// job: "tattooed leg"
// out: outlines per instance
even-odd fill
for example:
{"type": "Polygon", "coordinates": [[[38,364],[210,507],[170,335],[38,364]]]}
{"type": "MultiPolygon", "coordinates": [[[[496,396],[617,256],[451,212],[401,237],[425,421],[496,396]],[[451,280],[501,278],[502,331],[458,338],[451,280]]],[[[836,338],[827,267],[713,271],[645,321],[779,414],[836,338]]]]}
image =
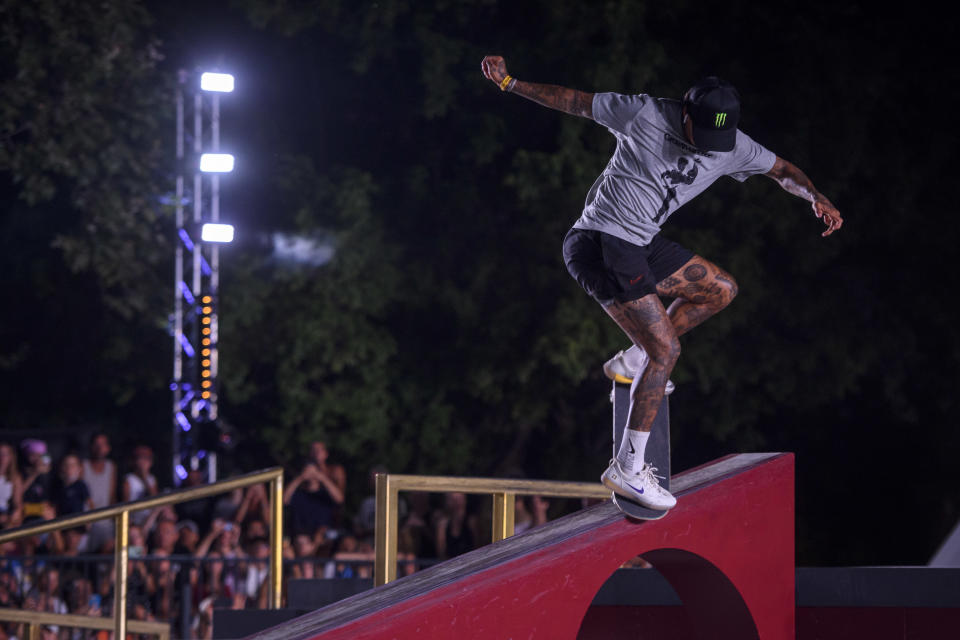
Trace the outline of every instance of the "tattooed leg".
{"type": "Polygon", "coordinates": [[[675,298],[666,311],[678,336],[684,334],[727,306],[737,294],[738,288],[732,276],[727,272],[699,256],[695,256],[682,267],[657,285],[657,290],[660,295],[675,298]]]}
{"type": "Polygon", "coordinates": [[[604,308],[607,312],[635,344],[643,348],[649,356],[650,360],[642,375],[634,378],[631,388],[631,402],[627,423],[628,428],[649,432],[662,400],[666,383],[680,353],[680,346],[673,325],[657,295],[649,294],[641,299],[624,303],[614,302],[604,308]]]}

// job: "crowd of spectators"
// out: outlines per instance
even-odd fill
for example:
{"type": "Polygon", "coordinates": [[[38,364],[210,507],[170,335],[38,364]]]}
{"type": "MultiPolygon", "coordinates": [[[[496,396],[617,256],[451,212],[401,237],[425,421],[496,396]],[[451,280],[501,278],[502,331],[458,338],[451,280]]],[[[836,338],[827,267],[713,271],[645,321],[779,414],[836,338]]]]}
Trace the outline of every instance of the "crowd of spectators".
{"type": "MultiPolygon", "coordinates": [[[[128,615],[138,620],[190,621],[191,637],[210,638],[213,608],[263,608],[267,607],[270,509],[266,486],[255,485],[219,496],[131,513],[128,535],[128,615]]],[[[0,528],[5,529],[155,495],[163,491],[154,474],[154,454],[148,446],[135,446],[126,460],[115,460],[108,435],[97,432],[84,452],[69,451],[53,462],[44,441],[30,438],[14,445],[0,441],[0,528]]],[[[355,511],[346,510],[347,474],[343,466],[332,462],[324,442],[313,442],[302,464],[285,479],[283,553],[285,578],[372,578],[374,556],[375,478],[385,467],[370,468],[365,495],[355,511]]],[[[0,606],[89,615],[112,615],[114,580],[112,565],[114,541],[113,520],[107,519],[90,525],[19,539],[0,546],[0,606]]],[[[463,493],[438,495],[412,492],[401,497],[398,545],[401,576],[489,541],[488,515],[463,493]]],[[[546,521],[548,502],[535,497],[516,500],[515,528],[518,533],[546,521]]],[[[91,637],[97,634],[46,628],[45,634],[62,639],[91,637]]],[[[190,470],[182,486],[204,485],[204,473],[190,470]]],[[[0,640],[16,629],[0,624],[0,640]]]]}

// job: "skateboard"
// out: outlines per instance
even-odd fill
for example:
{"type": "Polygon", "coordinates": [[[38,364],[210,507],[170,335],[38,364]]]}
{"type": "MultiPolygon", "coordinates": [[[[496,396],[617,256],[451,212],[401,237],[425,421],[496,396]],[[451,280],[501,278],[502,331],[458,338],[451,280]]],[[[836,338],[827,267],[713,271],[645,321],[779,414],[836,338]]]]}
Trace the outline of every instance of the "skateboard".
{"type": "MultiPolygon", "coordinates": [[[[669,491],[671,471],[670,458],[670,437],[668,397],[664,395],[651,430],[651,435],[646,448],[646,461],[656,467],[658,476],[664,476],[660,485],[669,491]]],[[[616,457],[625,428],[630,404],[630,385],[614,381],[611,396],[613,407],[613,457],[616,457]]],[[[647,508],[632,500],[613,493],[613,502],[627,517],[639,520],[654,520],[664,517],[668,510],[658,510],[647,508]]]]}

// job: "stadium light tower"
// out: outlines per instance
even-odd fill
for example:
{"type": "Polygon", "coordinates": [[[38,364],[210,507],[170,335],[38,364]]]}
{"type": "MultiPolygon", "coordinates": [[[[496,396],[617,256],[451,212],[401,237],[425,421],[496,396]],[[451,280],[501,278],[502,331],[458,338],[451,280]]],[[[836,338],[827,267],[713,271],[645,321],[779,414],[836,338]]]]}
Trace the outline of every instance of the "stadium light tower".
{"type": "Polygon", "coordinates": [[[180,485],[192,470],[200,470],[211,483],[217,476],[217,454],[210,444],[219,436],[218,371],[219,245],[233,240],[233,227],[219,222],[220,175],[234,169],[234,156],[220,152],[220,94],[234,91],[233,75],[210,72],[199,74],[180,71],[176,99],[176,147],[177,167],[175,213],[178,239],[175,260],[173,341],[172,414],[172,470],[175,485],[180,485]],[[192,110],[192,127],[188,128],[187,109],[192,110]]]}

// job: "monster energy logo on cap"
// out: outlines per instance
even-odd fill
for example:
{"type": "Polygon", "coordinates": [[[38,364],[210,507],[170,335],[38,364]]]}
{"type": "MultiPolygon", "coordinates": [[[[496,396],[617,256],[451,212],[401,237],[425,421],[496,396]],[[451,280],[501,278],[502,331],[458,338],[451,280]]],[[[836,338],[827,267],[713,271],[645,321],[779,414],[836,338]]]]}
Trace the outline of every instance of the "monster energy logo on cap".
{"type": "Polygon", "coordinates": [[[692,121],[692,140],[697,148],[702,151],[732,151],[736,145],[737,129],[741,114],[741,108],[739,94],[731,84],[713,75],[702,79],[687,91],[683,100],[683,106],[692,121]]]}

